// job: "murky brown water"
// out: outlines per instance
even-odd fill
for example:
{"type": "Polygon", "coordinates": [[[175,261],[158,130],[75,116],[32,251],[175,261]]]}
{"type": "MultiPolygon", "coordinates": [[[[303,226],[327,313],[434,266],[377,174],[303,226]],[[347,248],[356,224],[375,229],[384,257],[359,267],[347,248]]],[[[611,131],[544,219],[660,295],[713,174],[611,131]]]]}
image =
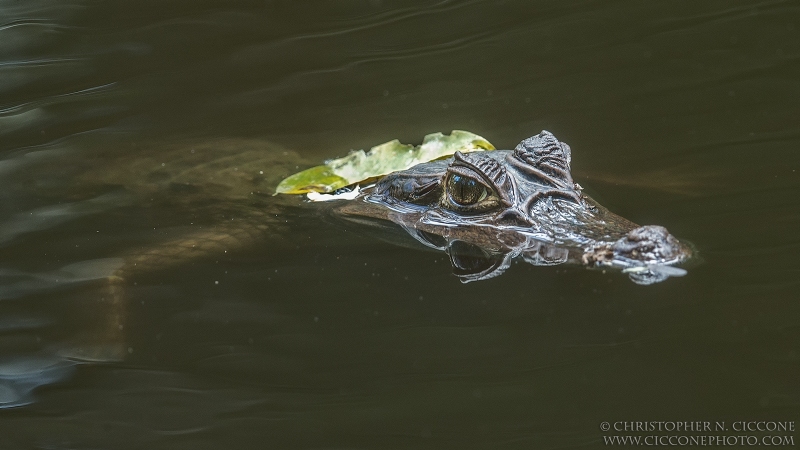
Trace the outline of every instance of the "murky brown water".
{"type": "Polygon", "coordinates": [[[473,1],[151,1],[84,2],[0,0],[0,412],[0,448],[544,448],[603,447],[602,421],[647,420],[689,421],[796,420],[800,411],[799,193],[800,145],[800,8],[795,2],[473,1]],[[395,138],[418,143],[427,132],[472,130],[504,149],[546,128],[573,147],[573,175],[601,204],[638,223],[658,223],[697,246],[702,258],[685,277],[639,287],[619,273],[514,265],[503,277],[461,285],[443,254],[405,247],[328,222],[315,207],[268,195],[274,182],[297,168],[395,138]],[[125,279],[105,277],[124,266],[125,279]]]}

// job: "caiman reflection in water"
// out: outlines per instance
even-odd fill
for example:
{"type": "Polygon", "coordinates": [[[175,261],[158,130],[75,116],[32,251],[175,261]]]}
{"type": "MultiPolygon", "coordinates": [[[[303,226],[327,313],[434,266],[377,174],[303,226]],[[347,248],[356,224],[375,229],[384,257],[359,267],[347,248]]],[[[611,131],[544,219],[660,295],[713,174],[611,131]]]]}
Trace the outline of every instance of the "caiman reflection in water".
{"type": "Polygon", "coordinates": [[[548,131],[522,141],[513,151],[457,153],[452,158],[417,165],[407,170],[390,174],[373,186],[363,190],[356,201],[337,208],[343,217],[362,216],[384,219],[398,224],[423,245],[448,252],[456,274],[465,282],[487,279],[501,274],[517,256],[534,265],[581,264],[594,267],[623,269],[635,283],[647,285],[685,274],[684,270],[671,266],[689,259],[691,250],[660,226],[640,226],[610,212],[582,193],[582,187],[572,179],[570,170],[571,152],[568,145],[559,141],[548,131]]]}

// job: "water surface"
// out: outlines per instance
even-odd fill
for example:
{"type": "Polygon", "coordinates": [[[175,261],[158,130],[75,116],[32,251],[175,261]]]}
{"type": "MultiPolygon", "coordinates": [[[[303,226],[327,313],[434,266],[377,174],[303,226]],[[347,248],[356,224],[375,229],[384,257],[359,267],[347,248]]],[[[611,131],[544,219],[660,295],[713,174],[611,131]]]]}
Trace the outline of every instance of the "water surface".
{"type": "Polygon", "coordinates": [[[798,205],[800,60],[800,8],[795,2],[474,1],[107,1],[2,1],[0,32],[0,410],[0,433],[7,448],[570,448],[603,446],[600,422],[619,420],[796,420],[800,409],[800,338],[798,205]],[[640,224],[660,224],[697,247],[701,256],[685,277],[640,287],[618,273],[516,264],[500,278],[461,285],[444,254],[397,245],[371,233],[330,222],[314,205],[270,196],[274,182],[304,166],[393,139],[417,144],[427,132],[469,129],[505,149],[545,128],[573,147],[573,176],[600,204],[640,224]],[[124,279],[107,279],[119,266],[128,268],[124,279]]]}

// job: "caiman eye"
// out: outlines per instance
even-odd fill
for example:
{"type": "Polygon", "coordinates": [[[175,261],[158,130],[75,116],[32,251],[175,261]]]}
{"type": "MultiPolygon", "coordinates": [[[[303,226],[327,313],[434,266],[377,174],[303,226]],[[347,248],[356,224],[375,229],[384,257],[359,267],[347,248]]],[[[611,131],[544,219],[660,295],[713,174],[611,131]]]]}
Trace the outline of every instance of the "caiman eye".
{"type": "Polygon", "coordinates": [[[488,188],[481,182],[473,178],[457,174],[451,174],[447,180],[446,188],[451,201],[458,206],[467,206],[474,205],[486,199],[489,193],[488,188]]]}

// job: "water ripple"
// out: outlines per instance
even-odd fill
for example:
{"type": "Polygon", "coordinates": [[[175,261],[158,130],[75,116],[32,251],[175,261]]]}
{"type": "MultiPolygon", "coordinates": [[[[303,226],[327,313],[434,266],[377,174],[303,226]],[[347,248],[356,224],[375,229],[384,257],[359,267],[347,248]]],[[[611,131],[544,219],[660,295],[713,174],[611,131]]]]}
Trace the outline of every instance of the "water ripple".
{"type": "Polygon", "coordinates": [[[55,95],[36,100],[15,105],[4,108],[0,108],[0,117],[8,115],[15,115],[31,109],[51,104],[56,100],[65,98],[85,96],[107,91],[116,85],[116,82],[104,84],[62,94],[55,95]]]}

